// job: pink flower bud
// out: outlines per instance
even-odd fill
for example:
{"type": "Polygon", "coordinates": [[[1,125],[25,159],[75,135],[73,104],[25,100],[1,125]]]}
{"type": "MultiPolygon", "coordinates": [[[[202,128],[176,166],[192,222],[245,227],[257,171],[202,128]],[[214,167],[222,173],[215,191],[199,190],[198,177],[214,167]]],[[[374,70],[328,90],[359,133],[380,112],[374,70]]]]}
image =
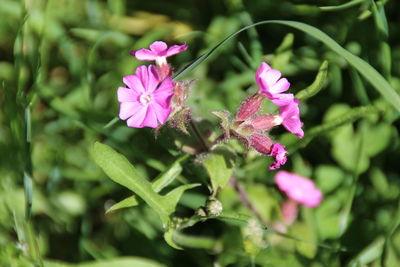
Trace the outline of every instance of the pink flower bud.
{"type": "Polygon", "coordinates": [[[296,218],[298,213],[298,203],[290,199],[288,200],[286,200],[281,206],[281,213],[283,217],[284,221],[285,224],[288,225],[292,224],[296,218]]]}
{"type": "Polygon", "coordinates": [[[252,134],[251,134],[249,138],[250,140],[250,145],[257,151],[263,154],[269,154],[271,150],[271,147],[273,143],[271,139],[264,135],[256,133],[252,134]]]}
{"type": "Polygon", "coordinates": [[[275,126],[279,125],[283,122],[282,121],[281,117],[269,114],[270,115],[260,115],[253,118],[252,118],[250,123],[255,130],[258,131],[266,131],[270,129],[275,126]]]}
{"type": "Polygon", "coordinates": [[[235,117],[239,120],[243,120],[243,121],[247,119],[259,111],[261,105],[264,98],[263,96],[258,94],[254,94],[245,100],[241,105],[235,117]]]}

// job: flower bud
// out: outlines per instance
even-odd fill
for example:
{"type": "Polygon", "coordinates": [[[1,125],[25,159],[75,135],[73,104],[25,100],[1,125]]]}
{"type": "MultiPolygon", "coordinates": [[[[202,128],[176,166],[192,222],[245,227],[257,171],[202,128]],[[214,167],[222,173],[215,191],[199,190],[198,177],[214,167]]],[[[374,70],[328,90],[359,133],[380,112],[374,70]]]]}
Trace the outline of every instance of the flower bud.
{"type": "Polygon", "coordinates": [[[266,114],[264,115],[260,115],[253,118],[252,118],[250,123],[254,129],[254,130],[259,131],[266,131],[270,129],[275,126],[280,125],[282,122],[282,120],[280,116],[276,116],[271,114],[266,114]]]}
{"type": "Polygon", "coordinates": [[[263,154],[269,154],[273,143],[271,139],[264,135],[256,133],[252,134],[251,134],[249,138],[250,140],[250,145],[257,151],[263,154]]]}
{"type": "Polygon", "coordinates": [[[239,120],[243,120],[243,121],[247,119],[253,115],[258,112],[261,106],[264,96],[258,94],[254,94],[245,100],[241,105],[235,117],[239,120]]]}
{"type": "Polygon", "coordinates": [[[206,204],[206,211],[208,216],[218,216],[222,213],[223,207],[221,202],[217,199],[213,198],[214,199],[209,199],[206,204]]]}

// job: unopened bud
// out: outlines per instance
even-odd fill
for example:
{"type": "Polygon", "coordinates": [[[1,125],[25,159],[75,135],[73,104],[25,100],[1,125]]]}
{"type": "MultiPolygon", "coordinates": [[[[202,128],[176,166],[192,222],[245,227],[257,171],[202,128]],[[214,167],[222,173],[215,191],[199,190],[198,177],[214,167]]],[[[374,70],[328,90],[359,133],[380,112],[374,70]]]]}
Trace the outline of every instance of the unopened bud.
{"type": "Polygon", "coordinates": [[[281,117],[275,115],[267,114],[265,115],[260,115],[253,118],[252,118],[250,123],[255,130],[258,131],[266,131],[270,129],[275,126],[279,125],[283,122],[282,121],[281,117]]]}
{"type": "Polygon", "coordinates": [[[163,60],[161,61],[157,60],[156,63],[160,80],[162,81],[163,80],[167,77],[171,76],[172,74],[172,69],[170,65],[165,61],[167,60],[163,60]]]}
{"type": "Polygon", "coordinates": [[[256,133],[252,134],[249,138],[250,140],[250,145],[257,151],[263,154],[269,154],[273,143],[271,139],[264,135],[256,133]]]}
{"type": "Polygon", "coordinates": [[[206,211],[208,216],[218,216],[222,213],[223,207],[221,202],[217,199],[213,198],[214,199],[209,199],[206,204],[206,211]]]}
{"type": "Polygon", "coordinates": [[[243,120],[243,121],[247,119],[253,115],[258,112],[261,106],[264,96],[258,94],[254,94],[245,100],[241,105],[235,117],[239,120],[243,120]]]}

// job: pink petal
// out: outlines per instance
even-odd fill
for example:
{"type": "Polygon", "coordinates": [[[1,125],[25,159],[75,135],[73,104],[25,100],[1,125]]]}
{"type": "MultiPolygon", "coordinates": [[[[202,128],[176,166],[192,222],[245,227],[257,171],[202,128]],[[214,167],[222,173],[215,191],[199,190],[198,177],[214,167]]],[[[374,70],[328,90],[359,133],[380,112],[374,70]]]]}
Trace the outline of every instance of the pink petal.
{"type": "Polygon", "coordinates": [[[120,102],[133,102],[137,101],[139,95],[134,91],[134,90],[123,87],[119,87],[117,93],[119,103],[120,102]]]}
{"type": "Polygon", "coordinates": [[[298,105],[299,102],[298,99],[294,99],[292,102],[285,106],[281,106],[279,112],[280,116],[283,120],[282,125],[290,132],[296,135],[300,138],[304,137],[304,133],[301,128],[303,124],[300,120],[300,113],[298,105]]]}
{"type": "Polygon", "coordinates": [[[125,120],[132,116],[136,113],[141,109],[144,107],[139,103],[137,102],[122,102],[120,105],[120,110],[119,115],[120,119],[125,120]]]}
{"type": "Polygon", "coordinates": [[[275,84],[281,76],[281,72],[277,70],[273,69],[271,69],[266,72],[263,73],[261,77],[263,78],[262,81],[263,82],[271,93],[271,89],[275,84]]]}
{"type": "Polygon", "coordinates": [[[262,62],[259,68],[257,69],[256,74],[256,82],[259,88],[265,90],[264,85],[261,81],[262,81],[262,75],[267,71],[271,69],[271,68],[267,63],[263,62],[262,62]]]}
{"type": "Polygon", "coordinates": [[[160,124],[164,124],[167,120],[172,110],[170,107],[166,108],[163,108],[162,106],[155,102],[151,102],[153,103],[150,103],[152,109],[155,113],[160,124]]]}
{"type": "Polygon", "coordinates": [[[322,194],[320,190],[314,185],[313,181],[307,178],[300,176],[296,174],[283,171],[279,171],[275,176],[275,181],[279,189],[285,193],[289,198],[301,204],[306,206],[313,207],[318,206],[322,199],[322,194]]]}
{"type": "Polygon", "coordinates": [[[184,51],[188,48],[188,45],[186,43],[182,45],[174,45],[168,49],[165,55],[167,57],[177,54],[184,51]]]}
{"type": "Polygon", "coordinates": [[[150,65],[148,68],[148,75],[147,86],[146,88],[148,93],[152,93],[157,87],[157,86],[159,83],[160,82],[158,72],[155,66],[154,65],[150,65]]]}
{"type": "Polygon", "coordinates": [[[138,60],[149,61],[154,61],[156,59],[157,55],[157,54],[152,51],[151,51],[147,49],[138,49],[140,50],[132,51],[130,53],[131,55],[136,57],[138,60]]]}
{"type": "MultiPolygon", "coordinates": [[[[148,106],[141,106],[141,108],[136,110],[135,114],[130,117],[127,121],[127,125],[130,127],[141,128],[143,127],[142,123],[144,119],[147,112],[148,106]]],[[[129,103],[128,101],[127,103],[129,103]]]]}
{"type": "Polygon", "coordinates": [[[270,171],[271,170],[274,170],[279,168],[286,163],[287,160],[286,155],[288,153],[285,149],[285,146],[282,145],[278,143],[276,143],[272,145],[270,153],[267,155],[274,157],[275,157],[275,162],[269,166],[270,171]]]}
{"type": "Polygon", "coordinates": [[[146,66],[144,65],[137,67],[135,74],[136,73],[137,78],[139,79],[144,89],[143,93],[148,91],[148,70],[146,66]]]}
{"type": "Polygon", "coordinates": [[[160,105],[165,108],[169,108],[170,104],[173,94],[173,92],[174,84],[172,79],[168,77],[163,80],[158,89],[154,91],[152,95],[154,100],[160,105]]]}
{"type": "Polygon", "coordinates": [[[151,104],[148,105],[147,111],[142,123],[141,124],[142,127],[146,127],[157,128],[158,126],[157,117],[155,112],[151,104]]]}
{"type": "Polygon", "coordinates": [[[137,76],[133,75],[123,76],[123,82],[131,89],[140,92],[144,92],[145,90],[141,81],[137,76]]]}
{"type": "Polygon", "coordinates": [[[276,105],[280,107],[289,105],[294,99],[294,95],[290,93],[284,93],[280,94],[275,94],[270,98],[272,102],[276,105]]]}
{"type": "Polygon", "coordinates": [[[290,84],[286,78],[282,78],[270,88],[270,92],[273,94],[280,93],[284,92],[288,90],[290,86],[290,84]]]}
{"type": "Polygon", "coordinates": [[[159,41],[154,41],[150,46],[151,51],[152,51],[158,56],[164,56],[165,53],[164,53],[167,48],[167,44],[165,42],[159,41]]]}

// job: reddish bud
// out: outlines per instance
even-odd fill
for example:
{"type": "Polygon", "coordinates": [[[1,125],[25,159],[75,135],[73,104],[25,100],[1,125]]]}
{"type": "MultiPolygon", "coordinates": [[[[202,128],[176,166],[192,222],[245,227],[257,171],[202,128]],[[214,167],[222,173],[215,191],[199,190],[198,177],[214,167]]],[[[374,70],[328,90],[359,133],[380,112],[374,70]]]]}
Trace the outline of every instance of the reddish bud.
{"type": "Polygon", "coordinates": [[[282,121],[282,120],[279,116],[271,115],[260,115],[253,118],[252,118],[250,123],[255,130],[258,131],[266,131],[277,125],[280,125],[282,121]]]}
{"type": "Polygon", "coordinates": [[[173,102],[175,106],[179,107],[183,106],[188,97],[189,91],[190,88],[193,82],[193,80],[189,81],[179,81],[175,83],[174,91],[174,95],[173,102]]]}
{"type": "Polygon", "coordinates": [[[249,140],[250,138],[250,145],[257,151],[263,154],[269,154],[273,143],[271,139],[264,135],[255,133],[251,135],[250,134],[249,140]]]}
{"type": "Polygon", "coordinates": [[[258,94],[254,94],[246,99],[241,105],[235,117],[239,120],[243,120],[243,121],[247,119],[253,115],[258,112],[261,106],[264,96],[258,94]]]}
{"type": "Polygon", "coordinates": [[[166,61],[161,63],[157,62],[157,66],[159,77],[161,81],[168,77],[172,75],[172,69],[170,65],[169,65],[166,61]]]}

